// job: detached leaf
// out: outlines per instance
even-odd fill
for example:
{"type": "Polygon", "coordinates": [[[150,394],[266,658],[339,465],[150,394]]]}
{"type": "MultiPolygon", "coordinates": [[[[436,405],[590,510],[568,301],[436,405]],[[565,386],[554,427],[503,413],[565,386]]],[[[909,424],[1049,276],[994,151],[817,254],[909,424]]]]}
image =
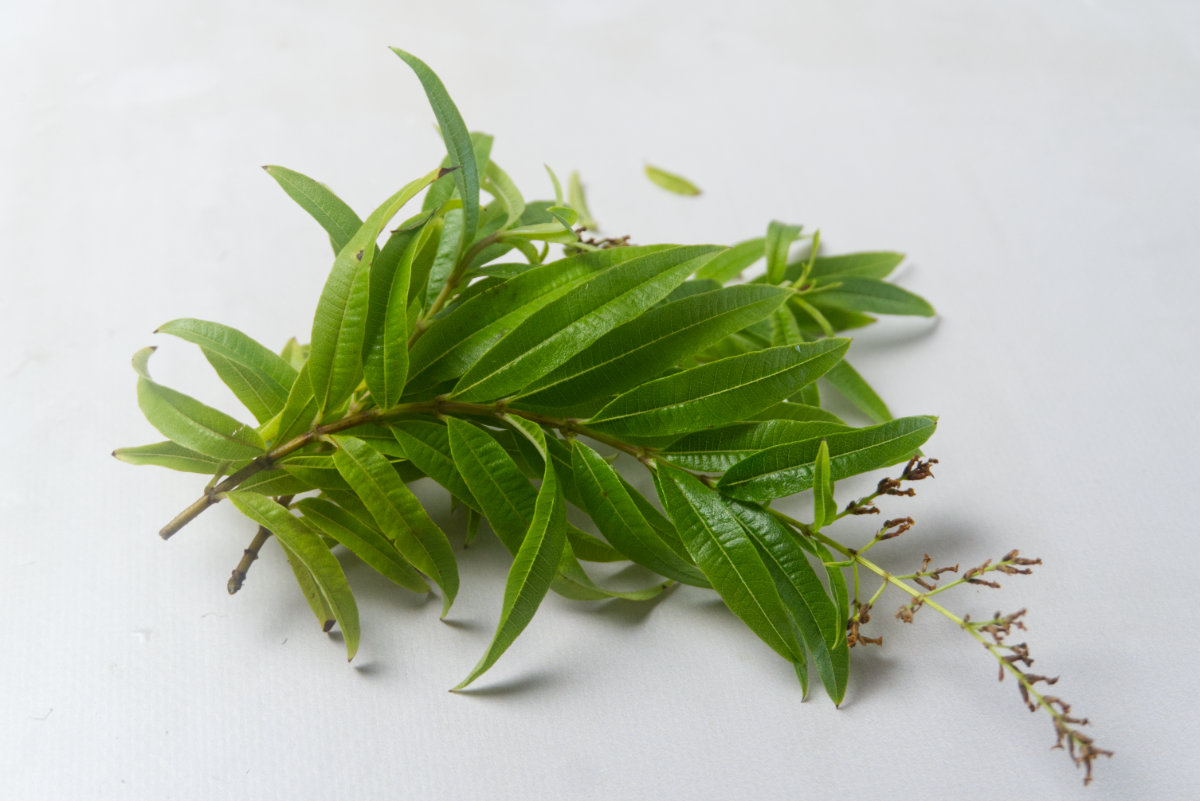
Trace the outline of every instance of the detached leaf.
{"type": "Polygon", "coordinates": [[[267,165],[262,168],[276,180],[286,193],[317,221],[328,232],[335,255],[341,250],[362,224],[357,214],[326,186],[302,174],[281,166],[267,165]]]}
{"type": "MultiPolygon", "coordinates": [[[[893,465],[911,458],[936,429],[936,418],[927,416],[902,418],[879,425],[830,435],[825,438],[830,456],[830,473],[832,480],[840,480],[850,476],[893,465]]],[[[765,449],[742,460],[728,469],[718,484],[719,489],[728,495],[743,500],[761,502],[794,494],[813,487],[820,444],[810,440],[803,442],[782,444],[765,449]]]]}
{"type": "Polygon", "coordinates": [[[189,396],[158,384],[151,379],[145,365],[154,348],[146,348],[134,356],[134,365],[139,375],[137,390],[139,406],[149,422],[167,438],[189,450],[224,461],[234,461],[262,456],[265,451],[265,443],[255,429],[189,396]]]}
{"type": "Polygon", "coordinates": [[[681,176],[650,165],[645,165],[645,174],[655,184],[668,191],[685,196],[697,196],[701,194],[701,190],[689,180],[681,176]]]}
{"type": "Polygon", "coordinates": [[[463,202],[464,220],[464,241],[473,242],[479,216],[479,173],[470,135],[462,117],[439,78],[424,62],[406,51],[393,47],[392,51],[409,65],[420,81],[436,118],[452,164],[461,168],[454,173],[454,179],[463,202]]]}
{"type": "Polygon", "coordinates": [[[782,401],[821,375],[840,359],[849,345],[849,339],[827,339],[814,343],[774,348],[727,358],[646,383],[621,395],[598,412],[588,423],[590,428],[613,435],[638,437],[679,434],[733,422],[782,401]]]}
{"type": "Polygon", "coordinates": [[[344,635],[348,659],[352,659],[356,652],[360,637],[358,610],[341,566],[326,546],[318,534],[269,497],[246,491],[233,491],[227,496],[236,508],[256,523],[274,533],[280,544],[310,573],[324,604],[332,613],[344,635]]]}

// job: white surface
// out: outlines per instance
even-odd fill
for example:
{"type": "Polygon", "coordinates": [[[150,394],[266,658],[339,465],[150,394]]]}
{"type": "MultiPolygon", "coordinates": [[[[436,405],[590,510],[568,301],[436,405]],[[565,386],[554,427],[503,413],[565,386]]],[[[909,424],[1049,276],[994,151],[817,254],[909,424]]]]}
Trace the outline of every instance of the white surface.
{"type": "MultiPolygon", "coordinates": [[[[1187,2],[653,3],[238,3],[6,3],[0,14],[0,270],[0,405],[5,421],[0,586],[9,632],[0,668],[0,796],[13,799],[390,798],[500,799],[785,798],[1188,798],[1197,783],[1195,585],[1197,225],[1200,174],[1200,7],[1187,2]],[[789,668],[703,593],[682,590],[647,608],[548,600],[531,627],[469,697],[445,693],[476,662],[497,616],[506,560],[491,543],[463,556],[464,588],[449,627],[425,604],[356,572],[365,642],[352,667],[316,629],[277,550],[256,564],[242,594],[228,598],[223,583],[253,530],[226,507],[212,510],[166,545],[154,532],[199,491],[197,477],[115,463],[109,450],[157,438],[137,413],[128,358],[161,322],[183,315],[222,320],[272,344],[305,331],[329,261],[321,232],[256,167],[280,162],[326,181],[362,211],[440,157],[420,86],[385,45],[410,48],[440,72],[470,125],[497,135],[494,154],[528,195],[547,190],[541,163],[584,173],[593,207],[608,231],[644,241],[732,241],[758,234],[772,217],[822,228],[830,251],[900,248],[912,257],[900,280],[939,307],[939,325],[899,320],[863,335],[852,354],[899,413],[940,413],[942,427],[927,449],[942,465],[917,499],[889,507],[919,520],[884,561],[909,570],[923,552],[969,565],[1017,546],[1046,560],[1036,575],[953,597],[954,607],[979,614],[1028,606],[1032,654],[1117,758],[1099,762],[1091,789],[1052,744],[1049,719],[1027,713],[983,650],[927,609],[911,627],[890,621],[887,595],[872,625],[887,647],[854,652],[852,687],[840,712],[819,695],[802,704],[789,668]],[[707,190],[697,201],[668,196],[640,177],[644,161],[683,173],[707,190]]],[[[161,380],[232,408],[199,356],[180,343],[162,342],[154,367],[161,380]]]]}

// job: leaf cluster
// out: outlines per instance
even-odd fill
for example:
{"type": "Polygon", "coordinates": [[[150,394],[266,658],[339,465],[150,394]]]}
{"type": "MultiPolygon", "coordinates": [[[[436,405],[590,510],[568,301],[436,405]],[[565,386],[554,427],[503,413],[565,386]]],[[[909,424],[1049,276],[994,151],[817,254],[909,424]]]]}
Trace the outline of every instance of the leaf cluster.
{"type": "MultiPolygon", "coordinates": [[[[490,668],[530,622],[548,592],[579,600],[649,600],[674,583],[710,589],[808,684],[810,665],[835,703],[847,690],[850,602],[843,571],[817,533],[841,516],[833,496],[836,481],[910,460],[935,429],[934,417],[896,417],[845,357],[851,341],[837,334],[870,324],[876,314],[933,315],[926,301],[884,280],[903,258],[894,252],[822,256],[818,236],[776,221],[759,237],[732,245],[625,245],[622,240],[587,241],[580,232],[596,227],[576,174],[564,189],[551,171],[552,198],[528,201],[492,157],[492,137],[469,131],[438,77],[412,54],[397,50],[425,89],[445,144],[446,159],[362,218],[323,184],[284,167],[265,170],[329,235],[334,261],[317,303],[308,345],[291,340],[278,353],[227,325],[192,319],[172,320],[158,330],[196,344],[250,416],[240,421],[153,379],[147,366],[152,348],[135,355],[138,404],[165,441],[116,451],[118,459],[211,476],[205,493],[162,532],[168,537],[210,504],[226,499],[279,542],[320,625],[342,629],[349,658],[359,645],[359,616],[342,561],[357,558],[406,591],[440,593],[445,617],[459,588],[457,532],[448,533],[432,519],[408,485],[427,476],[447,491],[463,514],[468,542],[485,522],[512,556],[494,639],[458,690],[490,668]],[[641,591],[617,590],[594,578],[587,563],[633,563],[656,575],[641,591]],[[772,501],[812,490],[812,522],[801,523],[773,512],[772,501]],[[854,426],[822,405],[829,391],[842,395],[871,422],[854,426]],[[654,494],[639,492],[628,471],[646,469],[654,494]],[[592,521],[591,532],[567,522],[568,505],[592,521]]],[[[651,178],[676,192],[692,184],[655,168],[651,178]]]]}

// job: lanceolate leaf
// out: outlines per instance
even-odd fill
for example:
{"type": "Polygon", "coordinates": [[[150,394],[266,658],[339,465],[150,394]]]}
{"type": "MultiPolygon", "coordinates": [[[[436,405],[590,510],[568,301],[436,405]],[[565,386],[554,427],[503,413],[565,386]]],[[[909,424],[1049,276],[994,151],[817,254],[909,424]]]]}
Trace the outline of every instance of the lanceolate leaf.
{"type": "Polygon", "coordinates": [[[507,228],[520,219],[525,207],[523,198],[510,177],[499,166],[492,162],[487,166],[486,175],[489,184],[488,189],[493,192],[506,210],[506,219],[501,228],[507,228]]]}
{"type": "Polygon", "coordinates": [[[579,255],[530,269],[473,297],[450,310],[415,343],[410,355],[410,383],[426,386],[445,379],[458,377],[503,336],[536,311],[615,265],[665,250],[661,245],[647,248],[618,248],[579,255]]]}
{"type": "Polygon", "coordinates": [[[661,450],[661,456],[675,464],[695,471],[719,473],[762,449],[787,442],[797,442],[816,439],[831,433],[849,430],[845,424],[822,421],[806,421],[783,419],[776,419],[757,422],[744,423],[708,430],[702,430],[682,437],[661,450]]]}
{"type": "Polygon", "coordinates": [[[833,495],[833,481],[831,477],[831,467],[830,456],[827,441],[823,439],[820,443],[814,464],[813,492],[814,506],[813,529],[819,530],[830,523],[836,516],[837,510],[833,495]]]}
{"type": "Polygon", "coordinates": [[[137,391],[139,405],[148,421],[168,439],[185,448],[219,460],[232,461],[257,457],[265,452],[265,444],[256,430],[189,396],[158,384],[150,379],[145,365],[154,348],[147,348],[135,355],[133,364],[139,375],[137,391]]]}
{"type": "Polygon", "coordinates": [[[348,659],[352,659],[358,647],[360,633],[357,607],[341,566],[323,542],[318,534],[269,497],[250,492],[236,491],[228,494],[230,501],[242,512],[260,525],[274,533],[278,540],[310,573],[325,603],[332,612],[343,633],[347,649],[348,659]]]}
{"type": "Polygon", "coordinates": [[[536,493],[508,454],[487,432],[465,421],[451,417],[446,420],[454,463],[498,537],[512,553],[516,552],[529,525],[528,514],[530,502],[536,500],[536,493]]]}
{"type": "Polygon", "coordinates": [[[873,422],[880,423],[892,420],[893,416],[885,403],[875,391],[849,363],[843,360],[823,376],[835,389],[849,400],[873,422]]]}
{"type": "MultiPolygon", "coordinates": [[[[862,252],[829,257],[819,257],[814,260],[810,275],[815,279],[829,279],[836,280],[847,277],[882,279],[891,273],[904,259],[904,254],[891,252],[862,252]]],[[[802,264],[796,266],[796,275],[790,275],[793,266],[789,265],[789,281],[799,277],[802,264]]]]}
{"type": "Polygon", "coordinates": [[[899,315],[935,316],[935,309],[921,297],[893,284],[870,278],[845,277],[837,279],[837,286],[814,296],[824,305],[851,311],[871,312],[899,315]]]}
{"type": "Polygon", "coordinates": [[[701,190],[689,180],[681,176],[650,165],[646,165],[645,172],[648,178],[654,183],[662,188],[679,195],[690,196],[696,196],[701,194],[701,190]]]}
{"type": "Polygon", "coordinates": [[[584,506],[602,534],[630,559],[664,576],[695,586],[709,586],[701,571],[692,564],[680,558],[663,540],[640,511],[612,466],[588,446],[577,441],[572,445],[573,470],[584,506]]]}
{"type": "Polygon", "coordinates": [[[228,462],[196,452],[171,441],[166,441],[143,446],[119,448],[113,451],[113,456],[126,463],[138,465],[152,465],[164,467],[178,471],[211,475],[228,462]]]}
{"type": "Polygon", "coordinates": [[[306,366],[319,412],[324,412],[334,408],[346,400],[362,378],[362,351],[367,327],[370,269],[376,253],[376,241],[386,225],[406,203],[439,176],[437,170],[408,184],[373,212],[337,256],[318,303],[313,325],[309,359],[306,366]]]}
{"type": "Polygon", "coordinates": [[[617,326],[637,316],[664,297],[696,268],[696,261],[709,257],[719,249],[705,246],[675,248],[622,263],[601,273],[571,294],[553,301],[520,323],[478,360],[461,378],[452,394],[464,400],[488,400],[511,395],[560,365],[617,326]]]}
{"type": "Polygon", "coordinates": [[[649,436],[679,434],[735,421],[782,401],[821,375],[836,363],[848,347],[849,340],[828,339],[809,344],[778,347],[731,357],[646,383],[618,397],[598,412],[588,424],[592,429],[618,436],[649,436]]]}
{"type": "Polygon", "coordinates": [[[455,174],[454,179],[463,202],[464,220],[464,241],[473,242],[479,215],[479,174],[470,135],[460,113],[437,75],[422,61],[408,52],[392,47],[393,51],[412,68],[420,81],[435,115],[452,164],[461,168],[455,174]]]}
{"type": "Polygon", "coordinates": [[[739,243],[719,254],[695,273],[697,279],[709,279],[724,283],[738,276],[746,269],[764,257],[765,249],[765,238],[761,237],[739,243]]]}
{"type": "Polygon", "coordinates": [[[546,450],[544,435],[536,425],[523,425],[524,420],[514,419],[519,431],[530,436],[541,449],[545,463],[542,484],[537,493],[532,519],[516,554],[506,582],[501,616],[493,641],[474,669],[455,689],[463,689],[491,667],[529,623],[554,579],[558,563],[566,543],[565,502],[559,490],[555,471],[546,450]]]}
{"type": "Polygon", "coordinates": [[[285,192],[318,222],[328,232],[335,255],[341,250],[362,224],[356,213],[326,186],[302,174],[281,166],[267,165],[262,168],[278,182],[285,192]]]}
{"type": "Polygon", "coordinates": [[[679,531],[692,557],[729,608],[774,650],[790,662],[802,662],[804,656],[774,582],[756,548],[737,519],[723,503],[718,493],[706,487],[689,474],[661,467],[655,473],[655,481],[662,503],[679,531]]]}
{"type": "Polygon", "coordinates": [[[430,268],[423,305],[427,308],[434,302],[442,290],[449,276],[457,263],[464,241],[465,227],[463,209],[451,209],[444,214],[442,229],[433,261],[430,268]]]}
{"type": "MultiPolygon", "coordinates": [[[[911,458],[934,431],[937,418],[921,416],[902,418],[876,426],[828,435],[825,439],[829,450],[832,480],[839,480],[868,471],[893,465],[911,458]]],[[[718,484],[721,491],[738,499],[761,502],[797,493],[813,487],[820,442],[810,441],[787,443],[767,448],[744,459],[728,469],[718,484]]]]}
{"type": "Polygon", "coordinates": [[[193,319],[178,319],[160,326],[157,332],[174,335],[199,346],[222,380],[260,423],[267,421],[282,409],[298,372],[281,357],[238,330],[216,323],[193,319]]]}
{"type": "Polygon", "coordinates": [[[408,310],[409,285],[412,263],[421,244],[420,235],[412,237],[392,272],[387,294],[387,302],[376,331],[368,333],[363,363],[364,378],[375,404],[381,408],[389,408],[399,400],[407,377],[409,354],[407,342],[409,329],[408,310]]]}
{"type": "Polygon", "coordinates": [[[294,505],[302,512],[304,520],[321,533],[332,538],[348,549],[378,572],[396,584],[417,593],[429,592],[429,587],[419,573],[404,559],[391,541],[327,499],[319,498],[303,498],[294,505]]]}
{"type": "Polygon", "coordinates": [[[421,420],[395,422],[391,427],[393,434],[408,458],[425,474],[442,486],[471,509],[480,512],[480,507],[456,467],[451,453],[449,433],[445,425],[421,420]]]}
{"type": "Polygon", "coordinates": [[[742,285],[698,294],[653,308],[635,319],[607,333],[593,344],[533,384],[520,403],[534,407],[571,407],[594,398],[614,395],[660,374],[686,357],[770,314],[785,302],[790,293],[783,289],[759,285],[742,285]]]}
{"type": "Polygon", "coordinates": [[[350,436],[334,437],[338,447],[334,459],[336,466],[369,510],[380,528],[405,558],[434,581],[443,591],[443,617],[448,612],[458,591],[459,578],[456,560],[451,546],[444,532],[431,520],[418,500],[398,476],[386,458],[362,441],[350,436]]]}
{"type": "Polygon", "coordinates": [[[768,283],[779,284],[784,280],[788,253],[791,246],[799,237],[802,230],[802,226],[784,224],[778,221],[773,221],[769,224],[765,242],[765,254],[767,262],[767,269],[766,278],[768,283]]]}

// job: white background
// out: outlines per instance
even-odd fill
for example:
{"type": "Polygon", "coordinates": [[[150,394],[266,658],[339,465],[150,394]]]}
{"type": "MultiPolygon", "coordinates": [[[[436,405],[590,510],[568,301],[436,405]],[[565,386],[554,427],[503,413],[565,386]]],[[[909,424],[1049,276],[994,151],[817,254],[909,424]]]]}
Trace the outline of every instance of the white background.
{"type": "MultiPolygon", "coordinates": [[[[0,408],[4,415],[0,590],[7,632],[0,662],[0,796],[13,799],[346,799],[1087,798],[1189,798],[1197,783],[1196,665],[1196,333],[1200,111],[1200,7],[1188,2],[613,2],[203,2],[0,3],[0,408]],[[437,622],[437,602],[414,598],[359,569],[350,572],[363,614],[364,643],[354,663],[316,627],[277,549],[269,548],[236,598],[223,587],[253,527],[219,506],[164,544],[156,529],[197,495],[202,478],[116,463],[111,449],[158,439],[137,411],[129,355],[157,342],[156,377],[232,411],[236,406],[190,347],[150,332],[180,315],[221,320],[275,346],[306,331],[330,259],[326,237],[257,167],[279,162],[327,182],[362,213],[441,157],[418,82],[385,45],[413,50],[440,72],[470,126],[496,134],[494,155],[529,196],[549,192],[542,165],[581,170],[605,230],[651,241],[728,243],[760,234],[772,217],[821,228],[830,252],[895,248],[911,255],[897,279],[938,306],[939,321],[891,320],[862,335],[851,356],[900,414],[939,413],[942,425],[925,450],[941,459],[936,480],[884,510],[917,516],[919,526],[879,556],[895,570],[912,570],[924,552],[966,566],[1017,547],[1046,561],[1036,574],[950,597],[952,607],[978,615],[1027,606],[1031,652],[1116,758],[1099,762],[1091,789],[1053,743],[1049,718],[1028,713],[982,648],[928,609],[909,627],[890,619],[897,597],[886,595],[870,627],[886,647],[855,651],[848,702],[838,711],[817,691],[804,703],[789,668],[705,593],[682,589],[648,606],[547,601],[533,624],[470,696],[447,694],[485,648],[498,613],[507,559],[490,537],[462,557],[464,588],[448,625],[437,622]],[[647,162],[685,174],[706,190],[698,200],[664,194],[640,174],[647,162]]],[[[434,513],[455,533],[462,523],[435,500],[434,513]]]]}

